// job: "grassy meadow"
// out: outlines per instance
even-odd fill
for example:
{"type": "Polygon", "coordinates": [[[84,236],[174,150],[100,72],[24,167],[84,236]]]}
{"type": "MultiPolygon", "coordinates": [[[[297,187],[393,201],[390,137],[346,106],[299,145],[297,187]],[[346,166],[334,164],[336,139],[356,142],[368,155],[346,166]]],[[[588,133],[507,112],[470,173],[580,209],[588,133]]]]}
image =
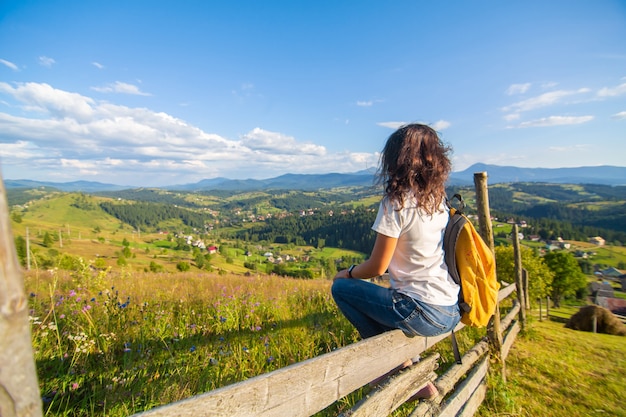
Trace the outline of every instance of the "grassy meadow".
{"type": "Polygon", "coordinates": [[[532,417],[537,416],[563,417],[580,416],[626,416],[624,401],[626,382],[626,342],[625,337],[577,331],[564,328],[563,320],[576,312],[576,308],[566,307],[550,311],[551,320],[532,321],[523,335],[518,338],[513,346],[506,363],[506,385],[500,375],[491,374],[489,383],[490,389],[477,415],[481,417],[504,416],[532,417]]]}
{"type": "MultiPolygon", "coordinates": [[[[330,280],[300,280],[270,276],[239,276],[193,272],[170,274],[93,272],[86,266],[85,271],[70,273],[55,270],[26,273],[25,283],[30,302],[33,343],[45,414],[49,416],[124,416],[182,399],[305,360],[357,341],[358,335],[336,308],[329,293],[330,280]]],[[[491,376],[488,396],[478,416],[572,416],[603,415],[626,416],[622,406],[623,388],[626,383],[626,344],[623,337],[578,332],[564,328],[563,323],[577,308],[550,309],[551,321],[539,321],[531,315],[528,328],[517,340],[507,361],[507,384],[496,374],[491,376]]],[[[364,392],[358,392],[318,415],[335,417],[341,409],[352,406],[364,392]]],[[[447,368],[450,357],[449,344],[442,342],[435,348],[444,358],[439,373],[447,368]]],[[[412,407],[406,406],[395,412],[393,416],[408,416],[412,407]]],[[[472,342],[462,334],[460,340],[462,350],[468,349],[472,342]]]]}
{"type": "Polygon", "coordinates": [[[355,341],[358,335],[338,312],[329,293],[330,282],[325,280],[297,280],[266,276],[249,277],[200,273],[156,274],[92,274],[87,270],[82,273],[67,274],[56,271],[27,273],[25,283],[31,306],[30,315],[34,348],[45,412],[49,416],[123,416],[188,397],[302,361],[355,341]]]}

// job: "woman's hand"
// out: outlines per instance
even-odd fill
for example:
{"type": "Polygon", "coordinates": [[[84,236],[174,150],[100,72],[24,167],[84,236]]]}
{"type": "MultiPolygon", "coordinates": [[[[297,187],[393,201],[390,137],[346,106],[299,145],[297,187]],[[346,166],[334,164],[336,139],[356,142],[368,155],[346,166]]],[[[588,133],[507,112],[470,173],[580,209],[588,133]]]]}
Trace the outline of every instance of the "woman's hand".
{"type": "Polygon", "coordinates": [[[338,271],[334,278],[333,277],[333,281],[339,278],[350,278],[348,274],[348,269],[343,269],[345,270],[338,271]]]}

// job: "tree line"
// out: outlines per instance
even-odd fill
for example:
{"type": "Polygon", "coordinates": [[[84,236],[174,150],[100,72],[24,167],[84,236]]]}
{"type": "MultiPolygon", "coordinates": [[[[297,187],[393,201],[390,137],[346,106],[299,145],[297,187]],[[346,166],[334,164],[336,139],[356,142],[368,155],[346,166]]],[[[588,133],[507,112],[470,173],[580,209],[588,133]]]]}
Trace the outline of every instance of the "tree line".
{"type": "Polygon", "coordinates": [[[192,228],[203,229],[205,225],[210,219],[210,215],[189,210],[171,205],[139,202],[133,203],[116,204],[109,202],[101,202],[100,207],[107,213],[136,229],[157,228],[164,222],[173,219],[179,219],[184,225],[192,228]]]}
{"type": "Polygon", "coordinates": [[[282,218],[272,218],[248,228],[233,233],[233,237],[245,241],[264,241],[276,243],[292,243],[296,245],[309,245],[320,248],[326,246],[349,249],[365,253],[369,253],[375,239],[375,235],[371,228],[376,215],[375,211],[370,208],[360,206],[347,212],[345,208],[326,208],[309,215],[292,214],[282,218]]]}

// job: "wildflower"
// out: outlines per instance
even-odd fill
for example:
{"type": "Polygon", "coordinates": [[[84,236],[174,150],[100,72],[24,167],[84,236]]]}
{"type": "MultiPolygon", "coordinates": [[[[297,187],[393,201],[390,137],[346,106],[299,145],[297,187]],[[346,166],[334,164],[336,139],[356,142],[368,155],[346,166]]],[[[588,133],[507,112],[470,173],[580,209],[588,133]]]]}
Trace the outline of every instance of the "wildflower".
{"type": "Polygon", "coordinates": [[[59,317],[60,319],[64,319],[66,317],[65,314],[61,314],[59,317]]]}
{"type": "Polygon", "coordinates": [[[77,293],[73,290],[72,289],[69,293],[69,294],[70,297],[74,297],[76,294],[77,293]]]}
{"type": "Polygon", "coordinates": [[[190,353],[191,351],[192,353],[196,351],[196,349],[195,345],[192,345],[190,349],[190,353]]]}
{"type": "Polygon", "coordinates": [[[274,361],[274,357],[273,356],[269,356],[267,359],[267,363],[270,363],[274,361]]]}
{"type": "Polygon", "coordinates": [[[79,388],[79,384],[77,383],[73,383],[71,386],[71,390],[74,391],[78,389],[79,388]]]}
{"type": "Polygon", "coordinates": [[[36,294],[33,292],[31,292],[30,295],[30,297],[36,297],[36,294]]]}

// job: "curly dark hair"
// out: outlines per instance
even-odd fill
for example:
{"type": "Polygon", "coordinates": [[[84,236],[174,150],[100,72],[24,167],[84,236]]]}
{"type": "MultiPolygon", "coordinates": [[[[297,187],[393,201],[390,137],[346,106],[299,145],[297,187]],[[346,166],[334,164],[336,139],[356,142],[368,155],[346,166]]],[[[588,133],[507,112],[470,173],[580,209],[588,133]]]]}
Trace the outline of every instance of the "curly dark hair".
{"type": "Polygon", "coordinates": [[[416,198],[418,207],[431,214],[435,212],[445,197],[445,185],[451,170],[451,163],[450,158],[451,148],[443,143],[435,130],[428,126],[421,124],[409,124],[398,128],[388,139],[381,155],[381,160],[378,171],[378,182],[384,184],[386,196],[392,200],[398,202],[403,208],[405,196],[413,194],[416,198]]]}

